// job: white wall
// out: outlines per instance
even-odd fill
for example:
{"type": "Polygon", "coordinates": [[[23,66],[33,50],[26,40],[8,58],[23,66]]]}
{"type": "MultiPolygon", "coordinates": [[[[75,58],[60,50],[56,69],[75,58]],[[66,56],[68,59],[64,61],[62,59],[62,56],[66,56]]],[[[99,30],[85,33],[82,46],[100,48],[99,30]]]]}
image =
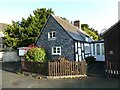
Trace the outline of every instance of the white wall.
{"type": "Polygon", "coordinates": [[[2,59],[4,52],[0,52],[0,60],[2,60],[2,59]]]}

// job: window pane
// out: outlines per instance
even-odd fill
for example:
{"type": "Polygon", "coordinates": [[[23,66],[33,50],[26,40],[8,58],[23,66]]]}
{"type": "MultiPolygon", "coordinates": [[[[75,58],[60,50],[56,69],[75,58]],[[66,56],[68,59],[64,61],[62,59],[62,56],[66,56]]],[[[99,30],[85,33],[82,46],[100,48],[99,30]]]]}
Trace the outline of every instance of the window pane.
{"type": "Polygon", "coordinates": [[[60,53],[60,48],[57,48],[57,53],[60,53]]]}
{"type": "Polygon", "coordinates": [[[56,48],[53,48],[53,53],[56,53],[56,48]]]}
{"type": "Polygon", "coordinates": [[[104,55],[104,44],[102,44],[102,55],[104,55]]]}
{"type": "Polygon", "coordinates": [[[52,33],[49,33],[50,37],[51,39],[52,37],[52,33]]]}
{"type": "Polygon", "coordinates": [[[87,43],[84,44],[85,48],[85,53],[90,53],[90,45],[87,43]]]}
{"type": "Polygon", "coordinates": [[[56,37],[56,33],[54,31],[53,33],[53,37],[56,37]]]}
{"type": "Polygon", "coordinates": [[[97,55],[100,55],[100,46],[101,45],[97,44],[97,55]]]}
{"type": "Polygon", "coordinates": [[[93,55],[95,55],[95,44],[93,44],[93,55]]]}

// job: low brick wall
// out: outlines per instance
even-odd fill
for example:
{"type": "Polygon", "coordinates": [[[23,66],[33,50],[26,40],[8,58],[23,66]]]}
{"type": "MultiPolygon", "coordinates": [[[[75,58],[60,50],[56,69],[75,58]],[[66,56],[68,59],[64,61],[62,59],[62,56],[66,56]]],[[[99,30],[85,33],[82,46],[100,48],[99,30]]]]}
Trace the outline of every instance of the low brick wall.
{"type": "Polygon", "coordinates": [[[21,69],[21,65],[20,61],[14,62],[16,61],[12,62],[2,62],[2,70],[4,70],[16,73],[18,71],[21,69]]]}
{"type": "Polygon", "coordinates": [[[1,62],[2,64],[2,69],[5,70],[12,72],[18,72],[16,71],[20,70],[21,66],[20,61],[20,57],[18,55],[17,51],[7,51],[3,53],[1,61],[3,62],[1,62]]]}

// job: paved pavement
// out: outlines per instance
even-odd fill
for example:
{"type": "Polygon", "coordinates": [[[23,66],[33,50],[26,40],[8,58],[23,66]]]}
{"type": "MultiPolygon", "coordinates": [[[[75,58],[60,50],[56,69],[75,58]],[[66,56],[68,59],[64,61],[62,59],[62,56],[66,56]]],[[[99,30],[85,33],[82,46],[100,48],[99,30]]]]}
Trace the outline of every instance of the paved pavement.
{"type": "Polygon", "coordinates": [[[81,78],[77,79],[37,79],[33,77],[28,76],[18,75],[17,74],[6,71],[2,71],[2,88],[116,88],[118,87],[118,83],[119,83],[118,79],[112,78],[94,77],[81,78]]]}

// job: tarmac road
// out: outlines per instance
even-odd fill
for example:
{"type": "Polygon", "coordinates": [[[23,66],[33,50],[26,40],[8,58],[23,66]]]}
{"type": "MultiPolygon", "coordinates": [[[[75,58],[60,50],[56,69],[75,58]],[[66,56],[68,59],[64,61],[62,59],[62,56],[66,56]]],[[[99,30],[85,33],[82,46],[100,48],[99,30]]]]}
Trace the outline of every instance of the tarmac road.
{"type": "Polygon", "coordinates": [[[14,73],[6,71],[2,71],[2,88],[118,88],[118,83],[119,83],[118,79],[112,78],[95,77],[91,77],[89,76],[86,78],[70,79],[37,79],[33,77],[29,76],[18,75],[14,73]]]}

